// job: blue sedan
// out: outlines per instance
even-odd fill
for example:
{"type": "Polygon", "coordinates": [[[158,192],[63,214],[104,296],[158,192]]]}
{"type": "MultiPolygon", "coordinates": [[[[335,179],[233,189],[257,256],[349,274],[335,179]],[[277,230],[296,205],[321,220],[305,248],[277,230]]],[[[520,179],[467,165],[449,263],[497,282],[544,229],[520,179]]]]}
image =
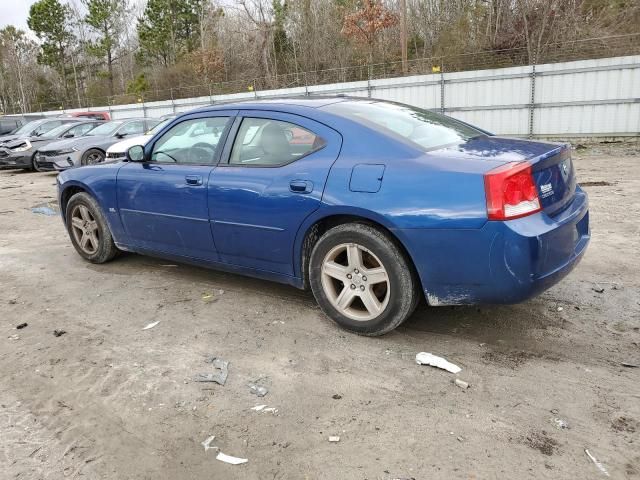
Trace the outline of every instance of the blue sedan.
{"type": "Polygon", "coordinates": [[[342,327],[367,336],[388,333],[409,317],[422,297],[431,306],[521,302],[544,291],[569,273],[583,256],[590,238],[587,195],[577,184],[569,146],[495,136],[454,119],[414,107],[384,101],[343,97],[271,100],[211,106],[183,114],[161,128],[145,146],[130,147],[126,161],[85,167],[63,172],[58,177],[59,201],[63,218],[76,252],[93,264],[112,260],[121,249],[286,283],[302,289],[310,288],[324,312],[342,327]]]}

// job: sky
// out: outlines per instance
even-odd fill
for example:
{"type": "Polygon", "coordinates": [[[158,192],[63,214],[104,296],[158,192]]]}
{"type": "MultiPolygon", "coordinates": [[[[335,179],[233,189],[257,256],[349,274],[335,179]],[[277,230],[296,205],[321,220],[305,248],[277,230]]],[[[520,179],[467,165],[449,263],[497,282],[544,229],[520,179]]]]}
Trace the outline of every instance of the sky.
{"type": "Polygon", "coordinates": [[[0,0],[0,29],[11,24],[24,30],[27,30],[27,19],[30,6],[37,0],[0,0]]]}

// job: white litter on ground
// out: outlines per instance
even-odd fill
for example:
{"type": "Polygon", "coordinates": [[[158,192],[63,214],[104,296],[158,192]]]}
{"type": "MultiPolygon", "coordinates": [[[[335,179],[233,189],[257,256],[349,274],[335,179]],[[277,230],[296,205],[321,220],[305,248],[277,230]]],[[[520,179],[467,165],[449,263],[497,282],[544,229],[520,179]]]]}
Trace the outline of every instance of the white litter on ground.
{"type": "Polygon", "coordinates": [[[604,475],[608,477],[610,476],[608,472],[602,463],[599,462],[588,450],[589,449],[585,449],[584,451],[589,458],[604,475]]]}
{"type": "Polygon", "coordinates": [[[258,411],[260,411],[266,408],[268,406],[266,405],[258,405],[256,406],[251,408],[251,410],[258,411]]]}
{"type": "Polygon", "coordinates": [[[441,357],[436,356],[430,353],[425,352],[421,352],[416,355],[416,363],[420,365],[428,365],[443,369],[450,372],[455,374],[460,372],[462,369],[456,365],[448,361],[441,357]]]}
{"type": "Polygon", "coordinates": [[[146,330],[150,329],[154,327],[160,323],[160,321],[156,321],[151,323],[150,323],[143,328],[142,330],[146,330]]]}
{"type": "Polygon", "coordinates": [[[214,434],[202,442],[201,444],[204,448],[206,453],[209,449],[215,449],[215,447],[210,446],[211,443],[215,438],[214,434]]]}
{"type": "Polygon", "coordinates": [[[236,465],[243,464],[248,462],[248,459],[246,459],[230,456],[225,454],[221,452],[220,451],[216,457],[217,460],[234,465],[236,465]]]}
{"type": "Polygon", "coordinates": [[[328,441],[333,443],[338,442],[340,441],[340,437],[338,436],[329,436],[328,441]]]}

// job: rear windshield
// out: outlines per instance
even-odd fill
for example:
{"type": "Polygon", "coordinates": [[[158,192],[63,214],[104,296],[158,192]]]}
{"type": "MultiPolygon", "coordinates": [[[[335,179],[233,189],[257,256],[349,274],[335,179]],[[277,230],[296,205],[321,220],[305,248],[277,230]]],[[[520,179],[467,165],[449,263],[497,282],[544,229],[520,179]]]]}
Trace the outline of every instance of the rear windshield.
{"type": "Polygon", "coordinates": [[[346,101],[331,104],[323,107],[327,111],[350,118],[358,122],[400,137],[413,143],[422,149],[429,150],[452,144],[461,143],[485,133],[466,125],[452,118],[429,111],[409,106],[385,102],[367,101],[346,101]]]}

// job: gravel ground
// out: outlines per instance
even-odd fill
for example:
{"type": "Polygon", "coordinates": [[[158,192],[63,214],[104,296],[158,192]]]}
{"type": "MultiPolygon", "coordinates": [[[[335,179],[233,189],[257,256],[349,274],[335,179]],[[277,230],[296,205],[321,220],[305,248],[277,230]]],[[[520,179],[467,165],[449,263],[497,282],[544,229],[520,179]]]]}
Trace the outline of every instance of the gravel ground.
{"type": "Polygon", "coordinates": [[[563,282],[532,301],[514,306],[420,308],[405,325],[383,338],[363,338],[342,331],[323,316],[310,294],[280,285],[129,254],[101,267],[86,263],[74,252],[59,217],[32,213],[31,207],[55,202],[55,175],[0,171],[0,478],[30,479],[86,478],[93,479],[451,479],[544,478],[597,479],[605,476],[585,453],[586,448],[614,478],[640,478],[640,368],[624,367],[623,362],[640,365],[640,148],[635,144],[620,147],[597,145],[573,153],[578,174],[591,199],[592,242],[581,264],[563,282]],[[212,354],[230,362],[226,385],[193,382],[194,375],[213,370],[206,361],[212,354]],[[458,375],[414,363],[419,351],[433,352],[462,367],[458,375]],[[222,453],[249,459],[245,465],[229,465],[216,460],[216,449],[205,450],[201,443],[210,436],[222,453]],[[249,391],[251,381],[268,388],[268,394],[260,399],[249,391]],[[259,403],[277,408],[277,412],[251,411],[259,403]],[[457,376],[471,385],[466,391],[452,383],[457,376]],[[155,327],[143,331],[144,325],[158,321],[155,327]]]}

